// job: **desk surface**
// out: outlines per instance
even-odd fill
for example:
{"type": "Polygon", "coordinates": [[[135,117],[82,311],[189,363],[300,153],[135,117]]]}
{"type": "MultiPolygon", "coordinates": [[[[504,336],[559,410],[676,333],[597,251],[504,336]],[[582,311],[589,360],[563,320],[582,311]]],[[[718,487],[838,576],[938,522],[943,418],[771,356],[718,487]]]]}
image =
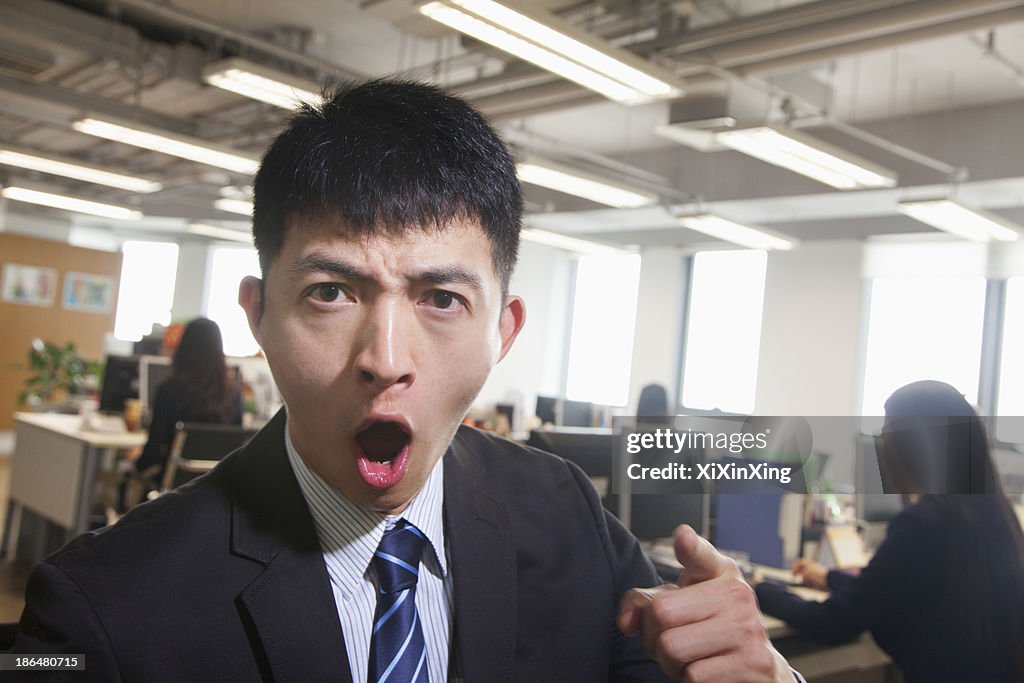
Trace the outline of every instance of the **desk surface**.
{"type": "Polygon", "coordinates": [[[147,434],[141,431],[135,432],[101,432],[87,431],[80,429],[81,417],[77,415],[72,415],[48,413],[39,413],[19,412],[14,415],[16,424],[28,425],[79,441],[87,445],[98,448],[131,448],[145,445],[147,438],[147,434]]]}

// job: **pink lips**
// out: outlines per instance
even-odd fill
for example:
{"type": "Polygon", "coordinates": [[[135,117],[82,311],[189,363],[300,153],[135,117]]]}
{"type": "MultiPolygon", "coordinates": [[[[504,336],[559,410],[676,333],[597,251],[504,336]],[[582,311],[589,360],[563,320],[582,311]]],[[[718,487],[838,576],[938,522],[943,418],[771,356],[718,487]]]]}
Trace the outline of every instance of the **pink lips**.
{"type": "Polygon", "coordinates": [[[367,485],[378,490],[385,490],[399,483],[407,471],[411,440],[411,428],[401,415],[372,415],[357,428],[354,440],[354,452],[359,473],[367,485]]]}

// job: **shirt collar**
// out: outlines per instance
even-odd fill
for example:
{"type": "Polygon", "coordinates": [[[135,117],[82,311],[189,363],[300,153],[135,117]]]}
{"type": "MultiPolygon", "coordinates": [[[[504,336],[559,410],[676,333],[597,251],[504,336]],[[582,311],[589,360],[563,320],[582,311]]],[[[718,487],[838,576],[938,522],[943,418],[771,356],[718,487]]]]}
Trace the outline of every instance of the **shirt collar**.
{"type": "Polygon", "coordinates": [[[364,509],[349,500],[309,468],[297,452],[286,427],[285,444],[289,461],[311,513],[325,557],[338,559],[326,563],[332,581],[346,598],[350,597],[358,583],[364,577],[385,530],[403,518],[425,534],[442,576],[448,574],[443,523],[443,457],[439,458],[423,486],[400,515],[388,516],[364,509]]]}

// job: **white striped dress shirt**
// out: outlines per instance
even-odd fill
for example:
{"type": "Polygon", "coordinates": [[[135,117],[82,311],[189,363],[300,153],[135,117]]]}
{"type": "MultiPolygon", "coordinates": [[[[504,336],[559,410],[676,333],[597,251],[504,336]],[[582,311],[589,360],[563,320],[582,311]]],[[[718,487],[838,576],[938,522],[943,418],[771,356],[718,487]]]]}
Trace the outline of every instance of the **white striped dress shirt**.
{"type": "Polygon", "coordinates": [[[422,531],[429,542],[424,545],[415,600],[425,639],[429,681],[437,683],[447,681],[453,605],[451,574],[448,568],[443,522],[443,458],[439,459],[422,488],[400,516],[387,516],[363,509],[350,501],[310,470],[296,451],[286,428],[285,439],[288,457],[312,516],[322,549],[342,629],[353,681],[360,683],[367,680],[369,651],[377,594],[376,573],[371,561],[385,531],[402,518],[422,531]]]}

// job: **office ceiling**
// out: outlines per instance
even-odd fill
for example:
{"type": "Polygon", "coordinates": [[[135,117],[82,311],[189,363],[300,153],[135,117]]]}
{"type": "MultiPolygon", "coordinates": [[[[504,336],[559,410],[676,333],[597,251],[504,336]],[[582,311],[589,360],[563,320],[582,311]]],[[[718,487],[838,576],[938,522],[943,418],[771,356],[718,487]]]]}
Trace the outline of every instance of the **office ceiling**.
{"type": "MultiPolygon", "coordinates": [[[[286,111],[204,84],[200,71],[209,63],[234,55],[308,79],[377,76],[396,73],[434,80],[463,94],[488,114],[519,153],[540,155],[657,192],[661,203],[640,209],[612,209],[550,190],[525,185],[530,225],[624,244],[691,247],[715,243],[676,224],[671,213],[709,208],[738,219],[761,223],[804,241],[932,230],[896,212],[898,200],[950,193],[1024,224],[1024,179],[1020,121],[1024,120],[1024,2],[997,0],[547,0],[542,6],[588,31],[675,71],[687,92],[678,100],[628,108],[418,17],[413,0],[103,0],[0,0],[0,144],[55,154],[157,178],[164,188],[147,196],[0,165],[0,181],[137,207],[146,217],[132,222],[76,217],[74,223],[123,234],[182,232],[188,219],[239,227],[241,217],[214,209],[215,199],[245,190],[247,176],[75,132],[70,124],[86,113],[107,115],[205,139],[257,156],[286,119],[286,111]],[[897,188],[843,192],[732,151],[698,151],[655,135],[654,127],[674,121],[688,127],[719,112],[749,123],[795,121],[809,132],[899,173],[897,188]]],[[[7,223],[67,215],[7,200],[7,223]]]]}

